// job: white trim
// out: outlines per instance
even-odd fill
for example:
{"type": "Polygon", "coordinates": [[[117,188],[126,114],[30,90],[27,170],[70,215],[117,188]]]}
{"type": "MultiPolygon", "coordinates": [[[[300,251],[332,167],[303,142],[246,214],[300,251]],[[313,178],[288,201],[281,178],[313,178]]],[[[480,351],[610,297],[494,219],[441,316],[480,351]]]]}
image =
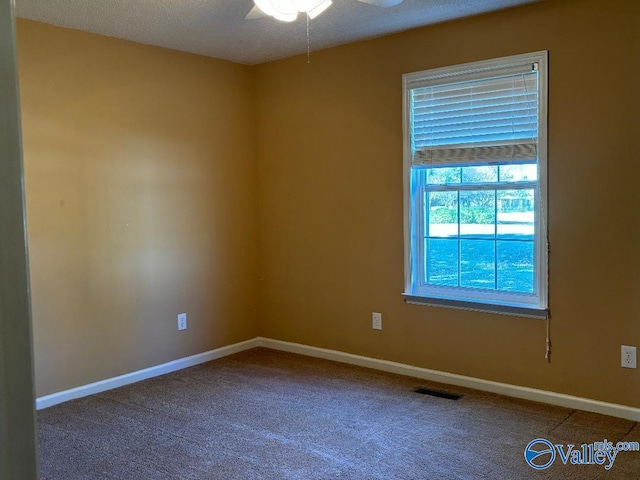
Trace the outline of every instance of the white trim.
{"type": "Polygon", "coordinates": [[[412,259],[417,254],[410,249],[417,243],[412,239],[412,234],[414,230],[412,225],[411,204],[412,195],[410,178],[412,157],[410,136],[411,126],[411,110],[410,106],[411,98],[411,93],[409,88],[407,88],[407,76],[403,75],[402,83],[403,89],[403,121],[402,125],[403,131],[403,228],[404,250],[404,269],[405,285],[404,292],[413,292],[412,259]]]}
{"type": "Polygon", "coordinates": [[[637,422],[640,421],[640,408],[605,402],[548,391],[497,382],[445,372],[427,369],[390,361],[356,355],[343,352],[266,338],[258,337],[258,346],[351,364],[397,374],[409,376],[425,380],[459,386],[537,402],[612,416],[637,422]]]}
{"type": "Polygon", "coordinates": [[[39,410],[50,407],[71,400],[88,396],[162,375],[217,359],[259,346],[259,338],[252,339],[172,361],[156,366],[137,371],[78,387],[37,398],[35,407],[39,410]]]}
{"type": "Polygon", "coordinates": [[[514,73],[525,72],[530,72],[532,63],[540,62],[540,57],[547,56],[547,50],[514,55],[454,65],[447,66],[403,74],[403,80],[407,86],[413,89],[436,84],[451,83],[458,81],[465,81],[492,76],[510,75],[514,73]]]}
{"type": "Polygon", "coordinates": [[[491,313],[516,317],[546,320],[548,317],[548,310],[537,309],[524,307],[516,304],[501,303],[475,302],[462,301],[447,297],[423,296],[403,294],[405,302],[412,305],[424,305],[436,307],[441,307],[486,313],[491,313]]]}
{"type": "Polygon", "coordinates": [[[591,412],[627,419],[636,422],[640,421],[640,408],[605,402],[548,391],[491,381],[384,360],[361,356],[339,351],[261,337],[256,338],[134,372],[38,398],[36,403],[39,410],[71,400],[91,395],[210,361],[253,348],[262,347],[350,364],[425,380],[464,387],[542,403],[591,412]]]}

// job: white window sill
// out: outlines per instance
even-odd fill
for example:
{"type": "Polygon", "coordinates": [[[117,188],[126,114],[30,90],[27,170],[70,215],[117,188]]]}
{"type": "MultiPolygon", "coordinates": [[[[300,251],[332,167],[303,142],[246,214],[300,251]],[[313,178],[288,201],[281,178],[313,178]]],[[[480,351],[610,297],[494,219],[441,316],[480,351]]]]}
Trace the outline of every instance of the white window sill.
{"type": "Polygon", "coordinates": [[[513,316],[546,320],[548,317],[548,309],[539,309],[528,307],[467,301],[439,298],[420,296],[404,293],[403,295],[406,303],[411,304],[460,309],[464,310],[513,316]]]}

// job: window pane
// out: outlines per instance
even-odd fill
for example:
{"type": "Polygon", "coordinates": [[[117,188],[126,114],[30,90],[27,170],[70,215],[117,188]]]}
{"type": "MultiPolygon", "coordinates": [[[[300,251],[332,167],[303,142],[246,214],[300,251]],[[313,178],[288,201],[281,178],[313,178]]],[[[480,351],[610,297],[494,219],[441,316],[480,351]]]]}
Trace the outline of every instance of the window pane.
{"type": "Polygon", "coordinates": [[[426,275],[427,275],[426,283],[438,285],[454,286],[458,286],[458,239],[426,239],[425,249],[427,253],[426,275]]]}
{"type": "Polygon", "coordinates": [[[461,191],[459,200],[460,206],[460,236],[480,238],[495,238],[495,190],[480,191],[461,191]]]}
{"type": "Polygon", "coordinates": [[[498,191],[497,196],[498,205],[497,212],[497,234],[499,239],[533,240],[535,231],[535,210],[534,189],[521,189],[519,190],[506,190],[498,191]]]}
{"type": "Polygon", "coordinates": [[[490,183],[498,181],[498,166],[474,166],[472,167],[462,167],[462,183],[490,183]]]}
{"type": "Polygon", "coordinates": [[[458,193],[454,191],[450,192],[429,192],[428,197],[428,228],[425,236],[436,237],[449,237],[458,235],[458,193]]]}
{"type": "Polygon", "coordinates": [[[500,166],[500,182],[505,182],[537,181],[537,164],[524,164],[522,165],[504,165],[500,166]]]}
{"type": "Polygon", "coordinates": [[[459,167],[451,167],[449,168],[429,168],[427,175],[427,183],[432,185],[436,185],[455,184],[460,183],[460,179],[461,175],[459,167]]]}
{"type": "Polygon", "coordinates": [[[489,289],[495,289],[495,241],[491,240],[469,240],[461,239],[460,251],[461,273],[461,286],[466,287],[489,289]]]}
{"type": "Polygon", "coordinates": [[[510,291],[524,293],[533,293],[534,289],[534,243],[531,241],[497,241],[497,248],[498,270],[498,280],[497,285],[500,290],[510,291]]]}

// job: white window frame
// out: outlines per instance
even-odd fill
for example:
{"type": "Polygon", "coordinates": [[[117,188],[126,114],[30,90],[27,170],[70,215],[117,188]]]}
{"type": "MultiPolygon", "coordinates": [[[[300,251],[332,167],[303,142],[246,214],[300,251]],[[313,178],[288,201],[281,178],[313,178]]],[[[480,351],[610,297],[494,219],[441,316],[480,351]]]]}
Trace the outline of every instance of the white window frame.
{"type": "MultiPolygon", "coordinates": [[[[404,226],[405,300],[409,303],[413,303],[544,319],[548,318],[548,261],[547,188],[547,161],[548,51],[541,51],[532,53],[512,56],[422,71],[403,75],[403,126],[404,148],[404,226]],[[536,205],[534,239],[535,271],[534,282],[536,289],[535,294],[531,295],[502,291],[440,286],[419,287],[415,277],[414,262],[424,262],[424,256],[420,256],[417,246],[419,237],[423,232],[424,225],[412,217],[416,199],[412,198],[411,185],[411,171],[413,158],[411,132],[411,89],[445,82],[450,78],[452,84],[458,78],[491,78],[502,68],[527,63],[538,66],[538,128],[537,151],[538,179],[535,194],[536,205]]],[[[485,184],[487,188],[495,188],[498,184],[485,184]]]]}

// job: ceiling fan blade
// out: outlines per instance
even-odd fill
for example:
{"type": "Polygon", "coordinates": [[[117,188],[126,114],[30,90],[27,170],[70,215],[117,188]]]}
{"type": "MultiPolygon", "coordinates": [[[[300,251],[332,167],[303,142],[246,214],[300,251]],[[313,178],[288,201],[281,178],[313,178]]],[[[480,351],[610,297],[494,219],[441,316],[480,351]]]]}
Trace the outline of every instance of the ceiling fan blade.
{"type": "Polygon", "coordinates": [[[268,16],[268,15],[264,13],[261,9],[254,5],[254,6],[244,19],[253,19],[264,18],[268,16]]]}
{"type": "Polygon", "coordinates": [[[400,4],[404,0],[358,0],[358,1],[376,6],[388,8],[388,7],[392,7],[400,4]]]}

